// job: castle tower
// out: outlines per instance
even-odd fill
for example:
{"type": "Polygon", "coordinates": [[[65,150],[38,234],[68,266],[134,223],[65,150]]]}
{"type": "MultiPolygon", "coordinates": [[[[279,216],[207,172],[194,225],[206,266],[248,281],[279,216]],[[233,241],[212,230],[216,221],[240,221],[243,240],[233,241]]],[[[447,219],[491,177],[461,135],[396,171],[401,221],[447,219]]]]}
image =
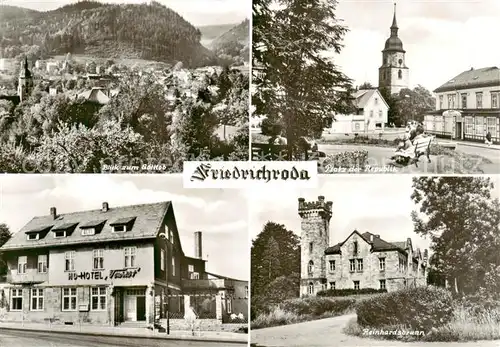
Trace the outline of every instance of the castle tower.
{"type": "Polygon", "coordinates": [[[302,219],[301,226],[301,279],[300,290],[301,296],[310,295],[315,295],[318,291],[326,289],[326,274],[325,251],[329,244],[329,224],[332,214],[332,201],[325,202],[324,196],[319,196],[317,201],[310,202],[306,202],[304,198],[298,198],[298,211],[299,215],[302,219]]]}
{"type": "Polygon", "coordinates": [[[388,88],[391,94],[397,94],[402,89],[409,87],[409,69],[405,63],[405,55],[406,51],[403,48],[403,44],[401,40],[398,36],[398,29],[396,17],[396,4],[394,4],[394,13],[392,25],[390,26],[391,33],[390,37],[386,40],[385,47],[382,53],[383,60],[382,65],[379,69],[379,88],[388,88]]]}
{"type": "Polygon", "coordinates": [[[18,87],[18,95],[20,99],[21,103],[22,102],[27,99],[27,98],[30,94],[33,87],[33,80],[32,75],[29,69],[28,68],[28,61],[26,56],[24,60],[21,64],[21,68],[19,76],[18,87]]]}

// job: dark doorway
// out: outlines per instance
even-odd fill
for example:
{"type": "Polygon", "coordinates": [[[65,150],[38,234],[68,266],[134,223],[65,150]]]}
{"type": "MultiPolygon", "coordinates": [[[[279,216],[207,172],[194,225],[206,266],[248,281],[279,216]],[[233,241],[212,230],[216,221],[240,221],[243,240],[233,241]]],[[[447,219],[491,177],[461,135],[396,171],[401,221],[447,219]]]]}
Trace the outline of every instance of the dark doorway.
{"type": "Polygon", "coordinates": [[[461,122],[457,122],[456,125],[456,133],[455,135],[456,139],[462,140],[462,124],[461,122]]]}
{"type": "Polygon", "coordinates": [[[137,316],[137,321],[145,321],[146,319],[146,309],[145,296],[138,296],[136,297],[137,303],[137,308],[136,312],[137,316]]]}
{"type": "Polygon", "coordinates": [[[116,325],[124,321],[123,310],[123,292],[121,288],[116,288],[115,286],[115,325],[116,325]]]}

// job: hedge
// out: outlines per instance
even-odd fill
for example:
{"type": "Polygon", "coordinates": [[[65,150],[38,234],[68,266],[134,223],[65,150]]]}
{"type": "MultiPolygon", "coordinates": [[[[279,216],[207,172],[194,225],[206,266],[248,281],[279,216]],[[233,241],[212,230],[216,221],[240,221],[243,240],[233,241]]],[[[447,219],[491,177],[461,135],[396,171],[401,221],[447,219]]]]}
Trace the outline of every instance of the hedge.
{"type": "Polygon", "coordinates": [[[340,289],[336,290],[334,289],[324,290],[317,293],[317,296],[324,297],[341,297],[354,295],[367,294],[383,293],[387,293],[387,289],[381,289],[365,288],[357,290],[355,289],[350,288],[348,289],[340,289]]]}

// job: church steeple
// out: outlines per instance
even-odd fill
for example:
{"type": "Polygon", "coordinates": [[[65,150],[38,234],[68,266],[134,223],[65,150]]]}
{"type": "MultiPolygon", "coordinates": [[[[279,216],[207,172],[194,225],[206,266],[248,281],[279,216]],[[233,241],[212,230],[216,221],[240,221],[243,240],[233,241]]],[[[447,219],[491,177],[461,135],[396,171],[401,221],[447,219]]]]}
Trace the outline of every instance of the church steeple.
{"type": "Polygon", "coordinates": [[[396,36],[397,38],[398,33],[398,29],[396,17],[396,3],[394,3],[394,10],[393,21],[391,27],[390,26],[391,32],[391,36],[396,36]]]}
{"type": "Polygon", "coordinates": [[[18,90],[18,95],[21,102],[25,100],[30,94],[33,87],[33,80],[31,72],[28,67],[28,60],[26,55],[24,60],[21,64],[21,68],[19,73],[18,90]]]}

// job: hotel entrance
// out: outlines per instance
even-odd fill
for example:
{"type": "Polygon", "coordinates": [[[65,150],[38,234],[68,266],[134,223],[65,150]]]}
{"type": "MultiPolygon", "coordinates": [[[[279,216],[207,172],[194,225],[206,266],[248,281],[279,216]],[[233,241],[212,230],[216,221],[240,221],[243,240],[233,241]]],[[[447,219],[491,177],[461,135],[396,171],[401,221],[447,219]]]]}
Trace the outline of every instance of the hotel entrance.
{"type": "Polygon", "coordinates": [[[115,301],[116,299],[115,308],[116,323],[118,324],[122,322],[135,322],[146,321],[146,288],[116,288],[115,301]]]}

